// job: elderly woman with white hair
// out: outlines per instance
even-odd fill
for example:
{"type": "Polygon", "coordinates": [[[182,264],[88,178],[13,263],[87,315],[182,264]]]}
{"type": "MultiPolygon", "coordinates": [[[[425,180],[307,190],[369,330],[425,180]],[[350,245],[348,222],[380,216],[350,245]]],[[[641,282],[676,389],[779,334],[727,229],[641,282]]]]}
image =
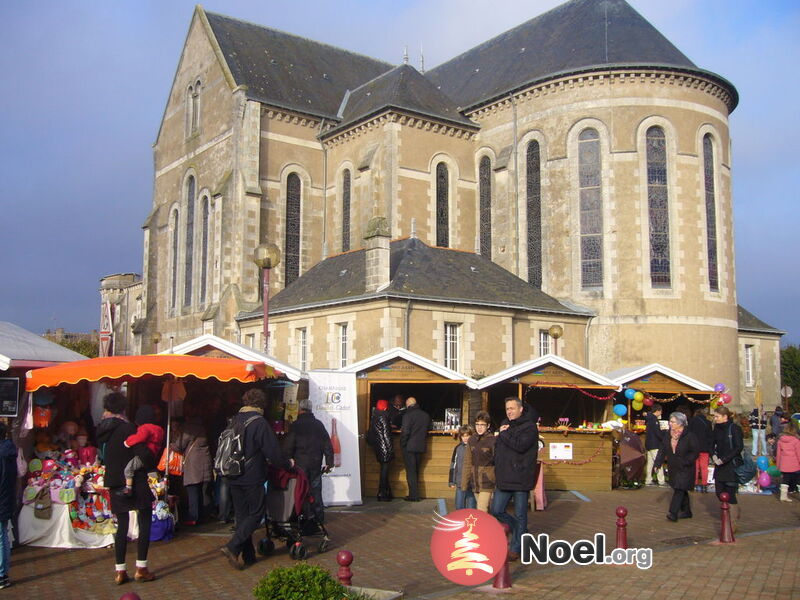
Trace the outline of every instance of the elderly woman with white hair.
{"type": "Polygon", "coordinates": [[[695,437],[688,429],[688,420],[685,414],[681,412],[672,412],[669,418],[669,435],[664,438],[655,460],[655,467],[659,468],[666,460],[669,476],[669,484],[673,489],[673,495],[667,515],[667,519],[674,522],[681,518],[692,518],[689,496],[689,491],[693,488],[695,477],[695,464],[699,451],[699,445],[695,437]]]}

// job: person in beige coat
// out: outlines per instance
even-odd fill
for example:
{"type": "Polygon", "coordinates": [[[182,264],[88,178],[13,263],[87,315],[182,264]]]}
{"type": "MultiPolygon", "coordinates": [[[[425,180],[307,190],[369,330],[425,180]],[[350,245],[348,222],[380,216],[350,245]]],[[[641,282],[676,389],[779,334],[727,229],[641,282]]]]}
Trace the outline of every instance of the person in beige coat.
{"type": "Polygon", "coordinates": [[[482,511],[489,512],[490,500],[495,487],[495,471],[494,460],[495,436],[491,431],[491,420],[488,412],[482,411],[477,414],[475,422],[475,433],[468,439],[468,448],[464,455],[461,489],[471,489],[477,498],[477,508],[482,511]]]}
{"type": "Polygon", "coordinates": [[[187,495],[188,508],[186,517],[182,524],[191,526],[197,524],[203,517],[205,489],[213,479],[212,474],[212,463],[205,429],[199,416],[195,415],[186,405],[186,419],[179,433],[170,446],[172,450],[182,453],[184,457],[183,472],[183,485],[187,495]]]}

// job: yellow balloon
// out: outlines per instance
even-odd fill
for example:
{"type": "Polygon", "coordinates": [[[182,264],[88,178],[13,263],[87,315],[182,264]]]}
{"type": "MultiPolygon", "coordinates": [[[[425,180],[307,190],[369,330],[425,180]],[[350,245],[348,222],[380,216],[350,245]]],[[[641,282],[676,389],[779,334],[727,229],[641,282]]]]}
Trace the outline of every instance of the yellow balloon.
{"type": "Polygon", "coordinates": [[[642,402],[644,398],[644,394],[642,392],[638,391],[634,394],[633,400],[634,400],[641,403],[642,402]]]}
{"type": "Polygon", "coordinates": [[[635,401],[633,402],[632,403],[632,408],[637,411],[638,411],[642,410],[643,406],[643,403],[641,402],[635,401]]]}
{"type": "Polygon", "coordinates": [[[713,410],[717,408],[718,403],[717,399],[713,399],[711,402],[710,407],[711,405],[711,410],[713,410]]]}

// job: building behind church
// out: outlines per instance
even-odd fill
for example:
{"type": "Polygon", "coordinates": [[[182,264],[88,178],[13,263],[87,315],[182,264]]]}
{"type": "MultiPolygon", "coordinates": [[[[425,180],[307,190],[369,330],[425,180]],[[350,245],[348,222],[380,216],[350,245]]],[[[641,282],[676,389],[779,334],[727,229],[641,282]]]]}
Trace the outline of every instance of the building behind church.
{"type": "Polygon", "coordinates": [[[263,350],[261,274],[252,257],[257,246],[272,243],[280,249],[280,263],[270,270],[269,354],[300,369],[337,368],[399,346],[475,379],[551,352],[600,374],[655,362],[709,385],[724,381],[739,407],[752,405],[759,387],[768,406],[780,387],[779,332],[738,305],[736,295],[729,117],[738,102],[737,90],[726,79],[693,63],[623,0],[571,0],[424,73],[408,64],[394,65],[315,41],[195,8],[154,147],[155,182],[152,209],[144,224],[144,262],[141,278],[127,273],[103,279],[100,300],[114,310],[115,353],[147,353],[209,333],[263,350]]]}

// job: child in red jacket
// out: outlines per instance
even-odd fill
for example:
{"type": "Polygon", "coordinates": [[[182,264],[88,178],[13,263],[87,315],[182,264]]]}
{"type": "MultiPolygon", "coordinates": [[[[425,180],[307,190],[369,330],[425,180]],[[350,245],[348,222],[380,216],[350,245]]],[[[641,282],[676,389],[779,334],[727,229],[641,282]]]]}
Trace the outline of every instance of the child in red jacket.
{"type": "Polygon", "coordinates": [[[151,468],[155,465],[164,446],[165,434],[164,429],[154,423],[155,415],[153,408],[148,405],[141,405],[137,411],[135,421],[138,426],[136,433],[127,437],[124,443],[125,447],[132,447],[138,444],[143,444],[147,449],[136,454],[127,464],[124,470],[125,478],[125,487],[123,491],[124,495],[131,497],[134,474],[137,470],[144,469],[149,465],[151,468]],[[152,457],[144,453],[152,453],[152,457]]]}

